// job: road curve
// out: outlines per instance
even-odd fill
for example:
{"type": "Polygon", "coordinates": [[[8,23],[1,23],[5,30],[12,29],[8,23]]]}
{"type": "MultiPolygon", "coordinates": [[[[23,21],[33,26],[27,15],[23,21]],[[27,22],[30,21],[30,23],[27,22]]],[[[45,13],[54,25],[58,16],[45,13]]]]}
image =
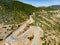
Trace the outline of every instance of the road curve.
{"type": "Polygon", "coordinates": [[[35,31],[34,34],[34,38],[31,45],[39,45],[39,42],[38,42],[40,38],[41,27],[40,29],[40,27],[36,27],[34,31],[35,31]]]}

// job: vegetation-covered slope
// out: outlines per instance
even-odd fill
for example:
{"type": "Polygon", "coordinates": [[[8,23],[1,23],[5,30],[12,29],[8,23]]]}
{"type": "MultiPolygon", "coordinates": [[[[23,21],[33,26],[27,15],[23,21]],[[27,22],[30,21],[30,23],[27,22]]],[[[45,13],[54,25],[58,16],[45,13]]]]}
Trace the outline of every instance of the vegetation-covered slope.
{"type": "Polygon", "coordinates": [[[39,11],[40,10],[52,11],[56,9],[55,8],[49,7],[38,7],[39,11]]]}
{"type": "Polygon", "coordinates": [[[24,21],[29,18],[27,17],[37,8],[31,5],[26,4],[18,1],[12,1],[8,3],[4,2],[0,3],[0,22],[3,23],[1,22],[8,23],[19,23],[24,21]]]}

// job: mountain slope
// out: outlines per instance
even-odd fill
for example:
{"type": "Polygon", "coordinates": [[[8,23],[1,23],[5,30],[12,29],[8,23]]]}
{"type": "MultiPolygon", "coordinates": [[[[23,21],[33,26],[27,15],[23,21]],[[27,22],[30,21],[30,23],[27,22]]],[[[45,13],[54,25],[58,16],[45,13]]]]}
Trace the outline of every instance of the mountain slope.
{"type": "Polygon", "coordinates": [[[51,5],[53,6],[49,6],[55,9],[60,9],[60,5],[51,5]]]}
{"type": "Polygon", "coordinates": [[[0,3],[0,23],[19,23],[25,21],[27,18],[28,20],[29,15],[32,14],[33,11],[35,11],[36,7],[35,7],[31,5],[27,4],[17,1],[12,1],[8,3],[0,3]]]}

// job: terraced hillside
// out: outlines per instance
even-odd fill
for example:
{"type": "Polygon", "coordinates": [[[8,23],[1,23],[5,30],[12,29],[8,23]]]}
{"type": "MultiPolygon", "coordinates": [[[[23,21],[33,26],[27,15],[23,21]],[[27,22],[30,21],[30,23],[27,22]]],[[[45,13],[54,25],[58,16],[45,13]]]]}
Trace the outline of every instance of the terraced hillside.
{"type": "MultiPolygon", "coordinates": [[[[60,13],[59,12],[60,12],[60,10],[56,10],[56,11],[45,11],[43,10],[43,11],[38,11],[33,13],[33,16],[32,17],[33,17],[34,21],[36,21],[28,26],[31,26],[31,29],[29,27],[28,30],[26,28],[25,31],[22,32],[18,34],[18,36],[19,38],[18,39],[15,37],[17,40],[19,39],[19,40],[23,40],[22,44],[21,44],[21,42],[19,44],[17,44],[18,43],[18,41],[16,42],[17,45],[21,44],[21,45],[25,45],[26,44],[26,45],[29,44],[29,45],[35,45],[39,43],[39,45],[60,45],[60,13]],[[38,25],[40,27],[39,29],[37,29],[37,30],[35,28],[37,28],[38,25]],[[40,29],[41,31],[43,31],[43,34],[41,32],[39,32],[39,29],[40,29]],[[38,42],[38,41],[39,36],[41,36],[38,42]],[[40,35],[37,34],[41,33],[40,35]],[[36,30],[35,33],[34,30],[36,30]],[[42,28],[41,30],[40,28],[42,28]],[[30,31],[32,32],[30,33],[30,31]],[[36,36],[34,37],[34,35],[36,36]],[[24,41],[26,41],[26,43],[24,41]],[[44,29],[42,30],[42,29],[44,29]],[[32,40],[32,39],[34,39],[32,40]],[[30,34],[29,33],[30,33],[30,34]],[[29,34],[29,35],[28,34],[29,34]],[[24,39],[23,39],[24,38],[24,39]],[[37,41],[37,42],[36,41],[37,41]]],[[[22,26],[23,28],[20,27],[18,30],[16,30],[16,32],[15,32],[13,37],[15,36],[15,34],[17,34],[17,33],[16,33],[17,31],[20,32],[20,29],[22,29],[25,28],[25,26],[27,26],[28,25],[28,23],[31,23],[29,21],[27,21],[28,23],[24,23],[24,24],[22,24],[22,26]]],[[[9,41],[10,38],[7,39],[9,41]]],[[[14,45],[16,45],[13,43],[14,45]]],[[[15,40],[13,39],[13,40],[15,40]]],[[[13,41],[11,40],[11,41],[13,41]]],[[[22,30],[21,30],[22,31],[22,30]]],[[[12,36],[11,36],[12,37],[12,36]]]]}
{"type": "MultiPolygon", "coordinates": [[[[43,30],[44,34],[43,32],[43,37],[41,37],[41,39],[43,42],[43,44],[41,45],[60,45],[60,10],[52,11],[46,11],[42,10],[44,11],[38,11],[33,13],[33,18],[35,22],[29,25],[30,26],[31,25],[36,26],[40,26],[43,30]]],[[[33,39],[34,38],[29,37],[28,39],[30,40],[33,39]],[[31,38],[31,39],[30,39],[30,38],[31,38]]]]}
{"type": "MultiPolygon", "coordinates": [[[[8,35],[9,33],[14,31],[17,30],[18,27],[20,26],[20,23],[22,23],[23,22],[24,23],[24,21],[26,21],[29,17],[32,14],[33,15],[33,18],[35,22],[29,25],[28,27],[30,26],[33,25],[33,26],[40,26],[42,28],[44,33],[43,33],[43,37],[41,37],[41,39],[43,41],[43,44],[42,45],[60,45],[60,10],[55,10],[51,8],[44,8],[44,9],[46,9],[46,11],[43,10],[43,7],[41,12],[41,8],[39,8],[38,9],[35,7],[31,5],[29,5],[18,1],[12,1],[12,2],[7,3],[6,2],[4,3],[4,2],[1,2],[2,0],[0,0],[1,3],[0,3],[0,39],[2,39],[2,38],[5,39],[6,35],[8,35]],[[14,25],[16,24],[17,26],[14,25]],[[53,10],[52,12],[51,10],[53,10]],[[11,25],[11,24],[13,24],[11,25]],[[34,13],[33,12],[34,12],[34,13]],[[33,13],[33,14],[32,13],[33,13]],[[2,36],[1,35],[2,35],[2,36]]],[[[30,40],[30,43],[33,38],[33,37],[28,37],[28,39],[30,40]]],[[[26,28],[25,31],[27,31],[26,28]]],[[[22,33],[24,33],[24,31],[22,33]]],[[[23,25],[23,24],[22,24],[23,25]]],[[[22,26],[23,27],[23,26],[22,26]]],[[[29,31],[29,30],[28,30],[29,31]]],[[[38,31],[39,32],[39,31],[38,31]]],[[[27,33],[26,33],[27,34],[27,33]]],[[[32,33],[33,34],[33,33],[32,33]]],[[[25,36],[25,35],[24,35],[25,36]]],[[[23,37],[23,36],[22,36],[23,37]]],[[[38,36],[37,36],[38,37],[38,36]]]]}
{"type": "Polygon", "coordinates": [[[44,33],[44,37],[42,37],[43,42],[44,41],[43,45],[60,45],[60,12],[59,14],[60,11],[51,11],[53,12],[49,11],[39,11],[35,13],[33,17],[35,21],[32,25],[39,26],[43,29],[44,33]]]}

